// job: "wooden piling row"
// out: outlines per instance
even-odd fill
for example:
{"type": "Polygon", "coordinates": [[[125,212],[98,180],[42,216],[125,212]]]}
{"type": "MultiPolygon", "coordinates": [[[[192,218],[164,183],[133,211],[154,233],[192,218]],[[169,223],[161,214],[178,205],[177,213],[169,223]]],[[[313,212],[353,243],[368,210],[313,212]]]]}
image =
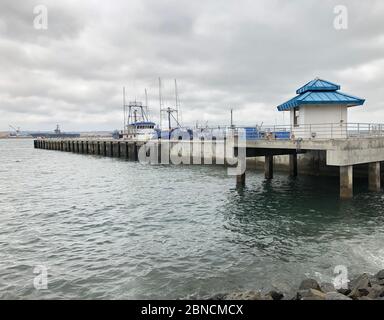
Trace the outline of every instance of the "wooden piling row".
{"type": "Polygon", "coordinates": [[[61,139],[63,140],[51,139],[36,139],[34,142],[34,148],[39,149],[53,150],[83,154],[105,156],[126,159],[136,161],[138,160],[138,148],[141,146],[136,142],[121,141],[101,140],[69,140],[61,139]]]}

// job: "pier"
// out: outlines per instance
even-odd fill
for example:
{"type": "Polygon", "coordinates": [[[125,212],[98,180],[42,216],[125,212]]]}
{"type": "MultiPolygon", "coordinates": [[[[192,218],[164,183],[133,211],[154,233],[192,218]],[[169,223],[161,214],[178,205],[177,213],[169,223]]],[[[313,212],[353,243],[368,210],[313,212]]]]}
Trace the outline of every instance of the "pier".
{"type": "Polygon", "coordinates": [[[274,156],[285,155],[289,155],[289,174],[295,177],[298,173],[298,155],[309,153],[315,154],[314,171],[321,166],[338,168],[340,179],[340,199],[350,199],[353,195],[353,167],[356,165],[365,164],[369,165],[367,171],[369,190],[376,192],[381,191],[381,162],[384,161],[384,131],[376,132],[370,136],[368,135],[351,137],[343,139],[318,139],[286,140],[280,139],[247,141],[247,157],[265,157],[265,179],[273,179],[273,174],[274,156]]]}
{"type": "MultiPolygon", "coordinates": [[[[353,169],[354,165],[366,164],[369,190],[378,193],[381,189],[381,163],[384,159],[384,131],[372,131],[362,130],[358,135],[355,131],[352,136],[341,139],[325,138],[301,139],[297,140],[289,139],[281,139],[271,136],[262,139],[246,140],[246,158],[264,157],[264,173],[265,179],[273,179],[276,156],[288,156],[287,168],[289,176],[297,176],[306,164],[306,157],[311,156],[311,169],[315,175],[321,175],[320,168],[337,169],[340,179],[340,199],[349,199],[353,197],[353,169]]],[[[234,145],[234,150],[226,150],[225,140],[171,141],[161,139],[148,142],[148,154],[149,162],[168,164],[170,156],[183,156],[179,163],[186,164],[204,164],[227,165],[229,160],[225,158],[225,154],[237,154],[237,145],[234,145]],[[182,146],[181,150],[172,147],[175,143],[182,146]]],[[[126,159],[133,161],[138,161],[140,147],[147,143],[140,141],[93,139],[36,139],[33,146],[38,149],[54,150],[61,151],[126,159]]],[[[236,186],[244,186],[246,182],[246,171],[236,177],[236,186]]],[[[346,124],[346,128],[352,126],[346,124]]],[[[233,158],[230,163],[234,163],[233,158]]]]}
{"type": "MultiPolygon", "coordinates": [[[[311,155],[311,171],[319,176],[324,168],[331,171],[336,168],[340,179],[340,199],[349,199],[353,198],[353,180],[354,166],[363,164],[367,165],[368,186],[370,191],[378,193],[381,189],[381,163],[384,159],[384,124],[348,123],[348,108],[364,105],[365,99],[339,92],[341,85],[317,78],[296,89],[296,96],[277,107],[278,111],[289,112],[290,125],[236,127],[231,123],[231,127],[205,128],[200,130],[197,136],[185,134],[193,131],[187,128],[172,140],[170,136],[171,126],[169,126],[168,139],[163,139],[162,134],[156,139],[152,137],[147,143],[136,140],[53,140],[47,139],[35,140],[35,148],[76,152],[114,157],[121,157],[135,161],[139,159],[139,150],[145,143],[145,157],[148,153],[149,163],[158,163],[169,164],[169,158],[178,158],[176,164],[209,164],[236,165],[235,160],[246,162],[247,158],[264,157],[264,175],[267,180],[273,179],[274,172],[275,156],[288,156],[289,175],[295,177],[305,163],[307,155],[311,155]],[[233,143],[227,143],[228,132],[233,143]],[[240,157],[240,150],[245,153],[240,157]]],[[[239,188],[246,184],[245,165],[243,170],[236,172],[236,183],[239,188]]]]}

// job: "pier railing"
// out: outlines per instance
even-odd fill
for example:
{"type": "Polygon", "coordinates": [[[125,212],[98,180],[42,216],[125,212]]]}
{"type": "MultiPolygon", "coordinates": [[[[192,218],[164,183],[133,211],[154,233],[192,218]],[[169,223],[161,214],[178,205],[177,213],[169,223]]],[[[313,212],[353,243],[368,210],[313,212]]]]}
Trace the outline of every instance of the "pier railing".
{"type": "Polygon", "coordinates": [[[193,128],[193,134],[199,138],[209,139],[213,137],[219,139],[225,136],[229,132],[239,133],[241,129],[247,139],[248,140],[267,139],[271,140],[276,139],[341,139],[356,138],[379,137],[384,137],[384,124],[362,123],[323,123],[319,124],[291,125],[266,125],[244,126],[223,126],[199,128],[193,128]]]}

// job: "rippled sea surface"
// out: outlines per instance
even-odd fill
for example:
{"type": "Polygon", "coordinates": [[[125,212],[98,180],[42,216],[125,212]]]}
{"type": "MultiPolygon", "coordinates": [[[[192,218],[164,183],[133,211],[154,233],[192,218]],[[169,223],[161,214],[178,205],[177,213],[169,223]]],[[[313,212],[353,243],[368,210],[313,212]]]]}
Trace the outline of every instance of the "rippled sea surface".
{"type": "Polygon", "coordinates": [[[384,193],[368,193],[366,179],[355,181],[355,199],[342,203],[338,198],[338,178],[300,176],[293,180],[284,173],[277,174],[271,182],[264,181],[262,172],[250,171],[247,175],[247,187],[240,191],[235,189],[235,179],[227,175],[224,168],[208,166],[152,166],[110,158],[34,149],[32,140],[0,140],[0,298],[48,299],[52,298],[107,299],[145,299],[206,297],[215,293],[249,289],[267,290],[271,288],[288,291],[307,275],[323,281],[332,281],[334,266],[345,265],[350,273],[373,272],[384,267],[384,193]],[[48,289],[36,290],[34,286],[34,268],[39,265],[48,267],[48,289]]]}

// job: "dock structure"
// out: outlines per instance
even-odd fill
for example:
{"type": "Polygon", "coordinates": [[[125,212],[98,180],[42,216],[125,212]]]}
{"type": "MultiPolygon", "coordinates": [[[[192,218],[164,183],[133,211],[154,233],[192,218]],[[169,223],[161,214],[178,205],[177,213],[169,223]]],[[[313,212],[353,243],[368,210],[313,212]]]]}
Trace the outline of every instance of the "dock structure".
{"type": "MultiPolygon", "coordinates": [[[[288,111],[290,115],[290,125],[272,126],[237,127],[232,125],[224,133],[232,132],[235,143],[229,146],[226,136],[219,132],[222,128],[212,128],[210,136],[189,137],[185,140],[175,139],[175,141],[160,138],[151,141],[104,139],[38,139],[34,141],[35,148],[121,158],[137,161],[143,145],[152,147],[144,152],[150,163],[169,164],[172,156],[184,164],[207,164],[234,165],[240,150],[245,151],[245,158],[264,157],[264,175],[267,180],[273,179],[275,162],[277,156],[288,156],[289,175],[295,177],[300,172],[307,154],[313,154],[312,171],[318,175],[324,167],[337,169],[340,180],[340,199],[349,199],[353,197],[353,167],[362,164],[367,165],[368,186],[370,191],[377,192],[381,190],[381,164],[384,160],[384,124],[374,124],[348,123],[348,108],[363,105],[366,100],[340,92],[340,85],[324,80],[316,78],[297,90],[297,96],[276,107],[280,111],[288,111]],[[176,150],[173,144],[178,144],[176,150]]],[[[240,170],[236,178],[236,186],[243,187],[246,181],[246,172],[240,170]]]]}
{"type": "Polygon", "coordinates": [[[353,195],[353,165],[368,164],[368,180],[369,190],[377,192],[381,190],[381,162],[384,161],[384,132],[382,132],[383,136],[362,137],[345,139],[299,140],[261,140],[247,141],[247,157],[265,157],[265,179],[273,179],[273,174],[274,156],[283,155],[289,155],[289,167],[290,175],[295,176],[298,174],[298,154],[303,154],[309,152],[319,151],[325,154],[325,166],[339,167],[340,183],[340,198],[345,199],[350,199],[353,195]]]}
{"type": "Polygon", "coordinates": [[[380,162],[384,160],[384,146],[383,125],[364,125],[348,123],[348,108],[364,105],[365,99],[360,98],[340,92],[341,86],[326,80],[315,78],[296,90],[296,96],[284,103],[277,106],[278,111],[288,111],[290,116],[290,123],[289,128],[282,127],[273,129],[267,139],[259,139],[252,141],[247,141],[247,156],[265,156],[265,177],[270,180],[273,176],[273,155],[289,155],[289,166],[291,175],[297,175],[297,152],[322,152],[326,154],[326,166],[339,166],[340,184],[340,199],[350,199],[353,195],[353,166],[359,164],[368,164],[369,189],[373,191],[380,191],[380,162]],[[290,139],[276,139],[276,136],[288,131],[290,139]]]}
{"type": "MultiPolygon", "coordinates": [[[[357,137],[345,139],[305,139],[301,140],[283,139],[263,139],[246,141],[246,158],[264,157],[264,173],[265,179],[273,179],[276,156],[288,155],[289,176],[297,176],[300,171],[300,157],[310,153],[317,155],[324,154],[324,161],[317,157],[313,162],[314,170],[321,165],[324,166],[338,168],[340,179],[340,199],[350,199],[353,195],[353,166],[361,164],[367,164],[367,173],[369,190],[375,192],[381,191],[381,163],[384,159],[384,130],[380,136],[357,137]]],[[[34,141],[34,148],[40,149],[55,150],[76,153],[127,159],[133,161],[138,161],[139,148],[146,143],[140,141],[80,139],[38,139],[34,141]]],[[[203,150],[209,145],[209,141],[177,141],[173,143],[181,143],[191,153],[184,159],[183,164],[195,164],[202,165],[206,164],[227,165],[227,159],[221,159],[213,157],[209,158],[203,150]]],[[[172,147],[169,141],[159,141],[154,142],[156,146],[156,154],[150,156],[159,159],[159,163],[165,163],[160,161],[160,157],[168,163],[172,147]]],[[[224,144],[219,141],[212,141],[210,153],[214,155],[215,148],[224,150],[224,144]]],[[[246,182],[246,171],[236,177],[237,186],[244,186],[246,182]]]]}

